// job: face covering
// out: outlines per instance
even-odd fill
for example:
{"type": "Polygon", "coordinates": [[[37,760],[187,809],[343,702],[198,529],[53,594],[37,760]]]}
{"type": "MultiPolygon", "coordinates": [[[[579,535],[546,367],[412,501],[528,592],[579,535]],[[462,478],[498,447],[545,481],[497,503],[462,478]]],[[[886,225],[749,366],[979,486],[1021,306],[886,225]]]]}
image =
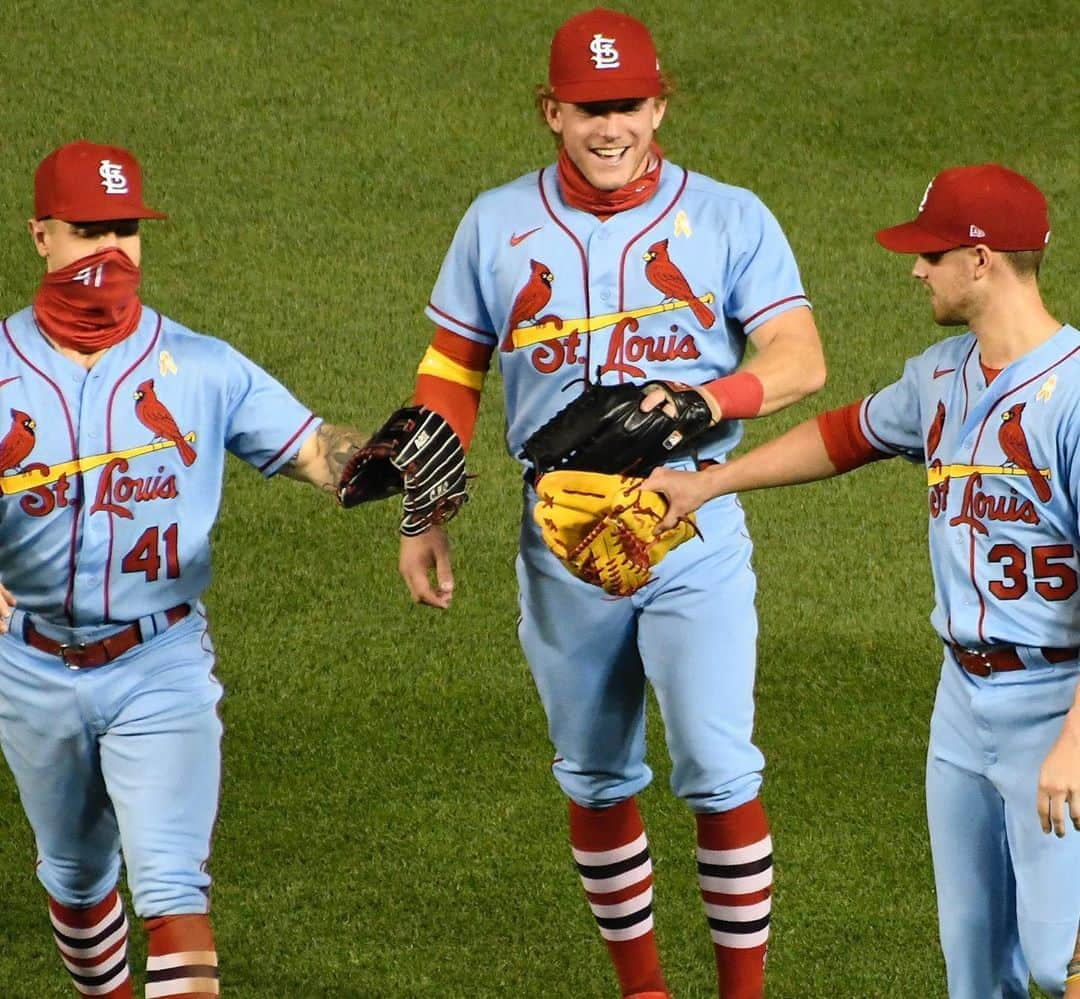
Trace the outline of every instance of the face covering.
{"type": "Polygon", "coordinates": [[[643,175],[614,191],[602,191],[593,186],[572,160],[564,148],[560,151],[557,167],[559,181],[564,200],[572,206],[601,217],[607,217],[621,211],[639,206],[648,200],[654,193],[659,179],[662,156],[659,147],[653,144],[650,151],[650,166],[643,175]]]}
{"type": "Polygon", "coordinates": [[[123,251],[115,247],[109,247],[45,275],[34,301],[35,316],[44,333],[59,346],[85,353],[92,353],[114,345],[131,334],[139,322],[142,305],[137,293],[141,276],[140,270],[123,251]]]}

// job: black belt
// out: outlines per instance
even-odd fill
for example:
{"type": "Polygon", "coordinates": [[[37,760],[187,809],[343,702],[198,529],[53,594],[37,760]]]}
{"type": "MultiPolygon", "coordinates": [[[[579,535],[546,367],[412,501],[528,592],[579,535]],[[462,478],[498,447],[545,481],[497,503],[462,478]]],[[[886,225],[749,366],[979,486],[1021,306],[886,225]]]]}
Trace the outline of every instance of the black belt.
{"type": "MultiPolygon", "coordinates": [[[[76,670],[97,668],[119,657],[143,641],[142,632],[138,623],[133,623],[112,634],[93,642],[72,645],[55,640],[40,633],[27,617],[23,627],[23,637],[26,644],[48,654],[58,656],[69,669],[76,670]]],[[[169,628],[183,619],[191,612],[190,604],[184,603],[165,610],[164,615],[169,628]]]]}

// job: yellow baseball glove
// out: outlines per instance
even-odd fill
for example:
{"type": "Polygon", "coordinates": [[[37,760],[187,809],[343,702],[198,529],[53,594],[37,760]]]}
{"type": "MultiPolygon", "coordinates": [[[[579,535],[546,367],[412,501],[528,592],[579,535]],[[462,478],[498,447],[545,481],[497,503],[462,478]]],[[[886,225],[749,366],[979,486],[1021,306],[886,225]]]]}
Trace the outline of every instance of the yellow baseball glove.
{"type": "Polygon", "coordinates": [[[640,489],[644,479],[577,470],[552,471],[540,477],[536,486],[539,499],[533,517],[541,528],[544,542],[573,574],[615,596],[627,596],[637,591],[652,578],[651,569],[670,551],[698,533],[692,514],[658,537],[653,532],[667,510],[667,502],[661,494],[640,489]]]}

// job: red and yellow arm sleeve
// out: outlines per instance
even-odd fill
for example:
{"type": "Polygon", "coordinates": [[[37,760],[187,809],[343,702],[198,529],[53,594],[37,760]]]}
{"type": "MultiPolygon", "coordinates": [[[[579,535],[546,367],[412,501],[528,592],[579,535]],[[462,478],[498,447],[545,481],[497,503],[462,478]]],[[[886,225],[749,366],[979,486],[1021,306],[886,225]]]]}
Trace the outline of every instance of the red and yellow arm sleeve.
{"type": "Polygon", "coordinates": [[[430,345],[419,364],[413,402],[437,412],[446,419],[458,436],[464,449],[468,450],[475,428],[482,387],[495,346],[472,341],[441,327],[437,327],[430,345]]]}
{"type": "Polygon", "coordinates": [[[890,457],[872,446],[862,430],[859,417],[862,404],[860,400],[843,407],[821,413],[817,418],[817,423],[827,454],[839,474],[872,462],[890,457]]]}

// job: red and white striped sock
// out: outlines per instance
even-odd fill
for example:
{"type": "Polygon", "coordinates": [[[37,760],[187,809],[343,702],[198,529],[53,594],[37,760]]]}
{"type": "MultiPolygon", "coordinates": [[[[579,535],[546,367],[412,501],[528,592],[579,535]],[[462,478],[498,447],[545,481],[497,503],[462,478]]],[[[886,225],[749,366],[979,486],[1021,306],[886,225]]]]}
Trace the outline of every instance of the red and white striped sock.
{"type": "Polygon", "coordinates": [[[75,908],[63,905],[50,897],[48,903],[54,938],[62,959],[70,974],[76,989],[81,995],[101,999],[132,999],[133,995],[130,971],[127,961],[128,926],[122,901],[114,888],[100,903],[86,908],[75,908]]]}
{"type": "Polygon", "coordinates": [[[159,916],[147,919],[143,922],[148,935],[146,999],[210,999],[219,995],[218,965],[213,933],[208,916],[201,914],[159,916]]]}
{"type": "Polygon", "coordinates": [[[764,994],[764,974],[771,907],[771,888],[773,880],[772,847],[767,817],[760,800],[756,798],[730,811],[697,815],[697,853],[699,881],[715,951],[719,992],[722,999],[760,999],[764,994]]]}
{"type": "Polygon", "coordinates": [[[570,839],[581,880],[602,937],[606,944],[624,996],[648,992],[667,995],[653,928],[653,888],[652,867],[645,832],[635,800],[631,799],[606,809],[588,809],[570,802],[570,839]]]}

